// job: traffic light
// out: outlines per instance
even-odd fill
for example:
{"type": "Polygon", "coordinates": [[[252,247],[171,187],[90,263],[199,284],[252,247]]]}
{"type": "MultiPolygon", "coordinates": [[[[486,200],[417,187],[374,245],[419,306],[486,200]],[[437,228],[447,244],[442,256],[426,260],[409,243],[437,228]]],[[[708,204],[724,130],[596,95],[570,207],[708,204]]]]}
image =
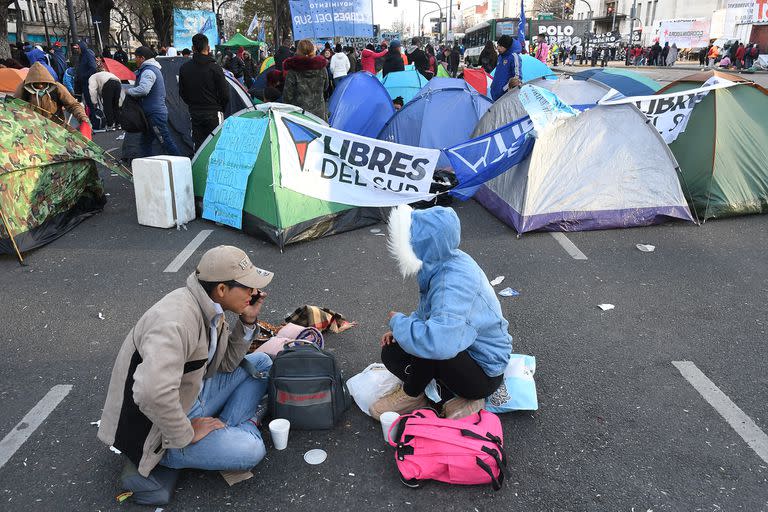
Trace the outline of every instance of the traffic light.
{"type": "Polygon", "coordinates": [[[440,33],[440,23],[436,24],[431,28],[433,28],[432,32],[435,33],[440,33]]]}
{"type": "Polygon", "coordinates": [[[373,37],[378,37],[379,31],[380,28],[378,24],[374,24],[373,27],[373,37]]]}

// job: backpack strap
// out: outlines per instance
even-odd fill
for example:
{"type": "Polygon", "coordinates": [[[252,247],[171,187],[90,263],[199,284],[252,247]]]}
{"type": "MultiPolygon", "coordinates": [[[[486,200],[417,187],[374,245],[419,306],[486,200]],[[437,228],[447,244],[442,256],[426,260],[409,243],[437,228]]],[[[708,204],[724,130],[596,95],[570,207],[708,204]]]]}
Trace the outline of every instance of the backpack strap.
{"type": "Polygon", "coordinates": [[[498,478],[494,477],[493,473],[489,465],[482,460],[478,457],[476,457],[476,462],[478,466],[490,476],[492,486],[495,491],[500,490],[504,480],[504,473],[500,471],[498,478]]]}
{"type": "Polygon", "coordinates": [[[506,455],[500,438],[494,435],[489,432],[484,436],[467,429],[463,429],[459,432],[463,435],[462,436],[483,441],[488,441],[494,443],[498,448],[498,454],[500,454],[499,468],[506,467],[507,463],[506,459],[506,455]]]}

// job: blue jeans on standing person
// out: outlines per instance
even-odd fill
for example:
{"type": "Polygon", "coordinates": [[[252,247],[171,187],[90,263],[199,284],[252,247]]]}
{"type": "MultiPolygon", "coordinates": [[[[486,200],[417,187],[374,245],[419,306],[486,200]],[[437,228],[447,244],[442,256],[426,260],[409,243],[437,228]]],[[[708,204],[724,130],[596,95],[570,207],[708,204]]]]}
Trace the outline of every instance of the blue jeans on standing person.
{"type": "Polygon", "coordinates": [[[150,131],[142,133],[141,142],[142,153],[144,157],[153,156],[152,146],[155,139],[159,141],[167,155],[178,156],[182,156],[168,128],[168,117],[167,113],[153,113],[145,115],[150,126],[150,131]]]}
{"type": "MultiPolygon", "coordinates": [[[[167,467],[179,469],[187,468],[234,471],[248,470],[258,464],[267,453],[259,429],[252,419],[267,389],[268,378],[255,378],[241,366],[230,373],[219,372],[211,378],[203,381],[203,389],[187,416],[191,419],[201,417],[217,417],[227,426],[211,432],[199,441],[184,448],[167,450],[160,464],[167,467]]],[[[266,353],[255,352],[245,356],[257,372],[268,374],[272,363],[270,357],[266,353]]]]}

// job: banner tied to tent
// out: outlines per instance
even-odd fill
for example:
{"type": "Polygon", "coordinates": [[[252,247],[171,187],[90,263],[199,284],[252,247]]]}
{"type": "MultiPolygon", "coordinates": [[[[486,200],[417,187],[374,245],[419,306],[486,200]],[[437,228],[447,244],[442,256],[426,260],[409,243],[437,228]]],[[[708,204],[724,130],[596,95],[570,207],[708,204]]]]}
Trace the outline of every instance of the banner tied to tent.
{"type": "Polygon", "coordinates": [[[269,123],[268,118],[255,119],[240,117],[231,117],[226,120],[221,128],[219,138],[209,160],[207,180],[203,201],[203,218],[241,229],[244,203],[248,180],[256,162],[261,145],[269,123]]]}
{"type": "Polygon", "coordinates": [[[433,198],[434,194],[429,193],[435,167],[440,155],[440,150],[407,146],[383,141],[348,133],[274,111],[274,116],[280,149],[281,186],[318,199],[356,206],[393,206],[433,198]]]}
{"type": "Polygon", "coordinates": [[[523,106],[529,115],[534,129],[539,132],[554,124],[558,120],[578,115],[578,111],[574,109],[560,100],[557,95],[548,90],[527,84],[521,87],[519,94],[519,98],[523,106]]]}
{"type": "Polygon", "coordinates": [[[216,18],[212,11],[200,10],[190,10],[178,8],[174,8],[174,36],[173,45],[180,51],[185,48],[192,49],[192,37],[199,33],[206,35],[213,46],[214,42],[218,44],[218,36],[216,18]]]}
{"type": "Polygon", "coordinates": [[[629,97],[612,100],[600,100],[599,105],[616,105],[632,103],[649,119],[667,144],[673,142],[685,129],[695,106],[704,99],[710,91],[734,86],[739,84],[731,81],[713,76],[699,88],[659,95],[629,97]]]}
{"type": "Polygon", "coordinates": [[[534,139],[526,135],[533,129],[533,123],[528,116],[484,135],[446,149],[445,153],[453,167],[458,183],[457,189],[476,186],[486,182],[505,172],[525,159],[533,149],[534,139]]]}

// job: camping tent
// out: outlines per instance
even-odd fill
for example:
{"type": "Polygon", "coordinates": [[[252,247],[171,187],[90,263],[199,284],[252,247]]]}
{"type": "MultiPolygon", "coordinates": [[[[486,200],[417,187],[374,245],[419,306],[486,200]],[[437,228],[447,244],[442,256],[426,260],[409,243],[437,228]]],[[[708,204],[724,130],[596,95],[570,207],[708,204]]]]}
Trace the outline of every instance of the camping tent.
{"type": "MultiPolygon", "coordinates": [[[[293,106],[274,103],[266,103],[236,114],[239,118],[270,118],[270,123],[248,181],[243,208],[242,230],[250,234],[263,234],[282,249],[287,244],[323,237],[380,222],[381,216],[379,209],[357,207],[324,201],[303,195],[280,186],[280,172],[279,145],[272,111],[278,109],[282,112],[321,124],[326,124],[315,116],[293,106]]],[[[220,125],[205,142],[192,161],[195,201],[201,206],[205,193],[209,159],[215,148],[223,125],[220,125]]]]}
{"type": "Polygon", "coordinates": [[[571,118],[561,120],[561,124],[539,133],[532,154],[519,165],[481,186],[474,197],[498,218],[522,233],[534,230],[573,231],[644,226],[672,219],[693,220],[678,180],[675,159],[658,133],[647,121],[643,114],[632,105],[616,107],[598,106],[571,118]]]}
{"type": "MultiPolygon", "coordinates": [[[[531,84],[548,90],[556,94],[564,103],[581,108],[588,105],[595,105],[610,89],[596,82],[582,81],[576,81],[569,79],[563,79],[551,80],[539,79],[531,82],[531,84]]],[[[483,135],[528,115],[519,98],[520,88],[513,88],[497,100],[478,123],[471,137],[483,135]]]]}
{"type": "Polygon", "coordinates": [[[0,92],[3,93],[13,94],[18,87],[24,80],[26,77],[28,72],[28,68],[19,69],[5,68],[0,68],[0,92]]]}
{"type": "Polygon", "coordinates": [[[482,68],[472,69],[474,68],[465,68],[463,72],[463,79],[482,95],[489,95],[490,86],[494,78],[482,68]]]}
{"type": "Polygon", "coordinates": [[[427,79],[414,69],[413,70],[392,72],[383,78],[382,83],[389,94],[391,99],[401,96],[406,103],[413,99],[423,86],[427,84],[427,79]]]}
{"type": "MultiPolygon", "coordinates": [[[[469,140],[472,132],[478,121],[492,105],[492,100],[481,95],[461,79],[441,78],[434,78],[409,102],[389,120],[379,134],[379,139],[417,147],[441,149],[469,140]]],[[[448,164],[445,156],[441,156],[440,166],[448,164]]]]}
{"type": "Polygon", "coordinates": [[[275,65],[274,56],[270,56],[265,59],[264,60],[261,64],[259,71],[260,75],[262,73],[269,68],[275,65]]]}
{"type": "MultiPolygon", "coordinates": [[[[102,210],[106,201],[96,165],[96,161],[109,165],[103,150],[77,133],[38,114],[22,101],[8,98],[0,102],[0,157],[0,210],[9,224],[10,232],[21,251],[27,251],[50,242],[73,228],[88,217],[102,210]]],[[[14,248],[4,224],[0,222],[0,253],[14,254],[14,248]]]]}
{"type": "Polygon", "coordinates": [[[245,51],[252,53],[256,51],[265,44],[264,42],[252,40],[248,38],[241,33],[238,32],[224,43],[216,45],[216,50],[231,50],[235,52],[241,47],[243,47],[245,51]]]}
{"type": "Polygon", "coordinates": [[[121,63],[113,59],[104,57],[106,58],[102,58],[104,65],[105,70],[115,75],[122,81],[135,81],[136,77],[134,72],[121,63]]]}
{"type": "Polygon", "coordinates": [[[348,132],[374,138],[378,135],[385,124],[395,113],[392,100],[386,90],[376,77],[369,72],[361,71],[349,75],[343,79],[335,89],[330,99],[329,106],[330,115],[329,122],[332,127],[348,132]]]}
{"type": "MultiPolygon", "coordinates": [[[[415,70],[415,65],[413,64],[406,64],[408,65],[404,65],[404,67],[403,71],[408,71],[415,70]]],[[[381,81],[383,81],[384,76],[382,70],[379,70],[376,74],[375,76],[381,81]]]]}
{"type": "Polygon", "coordinates": [[[691,203],[700,220],[746,214],[768,212],[768,111],[768,90],[736,75],[714,71],[694,73],[673,82],[657,92],[661,94],[701,87],[705,81],[714,76],[742,84],[737,86],[710,91],[702,101],[695,106],[685,130],[669,146],[680,166],[683,183],[690,195],[691,203]]]}
{"type": "MultiPolygon", "coordinates": [[[[185,57],[161,57],[157,58],[165,82],[169,129],[180,151],[186,156],[191,157],[194,153],[194,143],[191,136],[191,124],[187,104],[179,97],[178,80],[179,70],[182,64],[190,60],[185,57]]],[[[250,106],[253,104],[247,92],[237,80],[225,73],[226,79],[229,86],[230,99],[223,117],[228,116],[250,106]]],[[[140,143],[140,134],[126,133],[122,148],[122,159],[129,160],[141,156],[140,143]]],[[[157,148],[157,154],[163,154],[158,143],[157,148]]]]}
{"type": "Polygon", "coordinates": [[[654,94],[661,86],[658,82],[634,71],[616,68],[591,68],[577,73],[573,75],[573,79],[578,80],[590,80],[600,83],[616,90],[625,96],[641,96],[654,94]]]}

